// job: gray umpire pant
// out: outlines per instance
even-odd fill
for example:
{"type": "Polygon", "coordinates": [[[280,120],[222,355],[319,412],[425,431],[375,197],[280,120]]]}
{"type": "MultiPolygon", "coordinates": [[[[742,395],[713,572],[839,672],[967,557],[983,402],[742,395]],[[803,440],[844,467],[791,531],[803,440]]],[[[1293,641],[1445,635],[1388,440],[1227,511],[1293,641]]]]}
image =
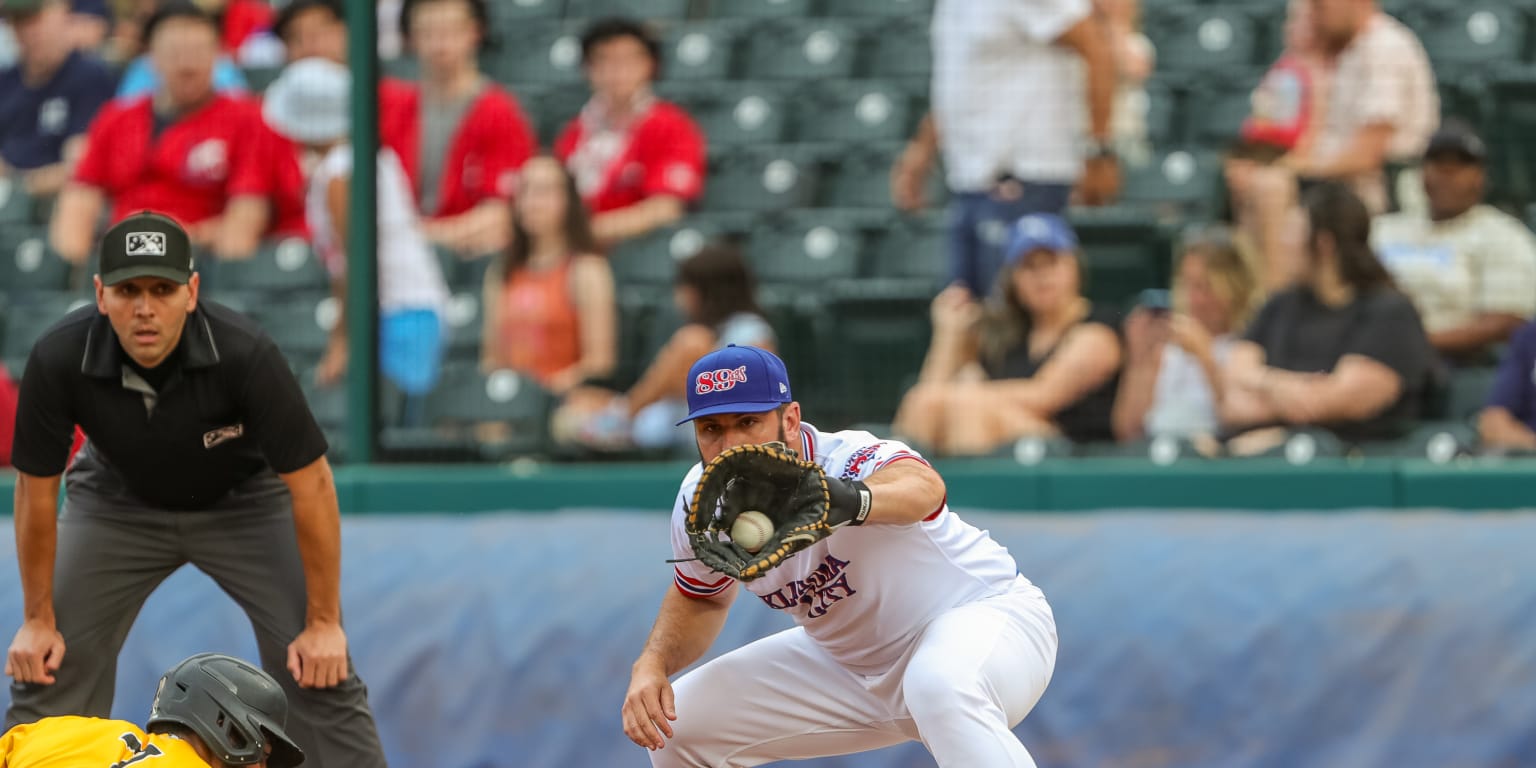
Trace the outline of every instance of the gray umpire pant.
{"type": "Polygon", "coordinates": [[[349,677],[332,689],[301,689],[286,668],[287,648],[305,626],[307,600],[290,499],[285,486],[273,474],[255,478],[206,511],[172,512],[146,507],[131,499],[107,472],[96,467],[83,455],[69,476],[69,491],[59,520],[54,601],[58,626],[66,644],[66,655],[53,685],[13,684],[5,728],[57,715],[109,716],[113,701],[118,654],[146,598],[172,573],[189,562],[206,574],[246,612],[254,629],[263,668],[282,685],[289,699],[288,735],[306,752],[305,768],[384,768],[386,762],[368,702],[366,687],[349,665],[349,677]]]}

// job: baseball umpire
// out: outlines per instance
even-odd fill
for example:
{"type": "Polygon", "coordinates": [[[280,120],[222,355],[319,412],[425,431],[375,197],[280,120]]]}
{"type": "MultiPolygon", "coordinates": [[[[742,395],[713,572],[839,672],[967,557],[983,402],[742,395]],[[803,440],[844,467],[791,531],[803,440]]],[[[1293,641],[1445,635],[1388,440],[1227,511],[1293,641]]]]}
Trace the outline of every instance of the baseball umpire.
{"type": "Polygon", "coordinates": [[[61,715],[18,726],[0,736],[0,765],[9,768],[68,768],[142,765],[146,768],[290,768],[304,762],[304,754],[285,733],[287,702],[282,689],[271,676],[240,659],[206,652],[183,660],[161,677],[145,729],[125,721],[61,715]]]}
{"type": "Polygon", "coordinates": [[[327,768],[369,768],[386,765],[363,683],[353,672],[341,620],[339,509],[324,440],[295,378],[272,340],[248,319],[218,304],[201,301],[188,233],[168,217],[144,211],[111,227],[101,243],[95,305],[72,312],[38,339],[23,373],[12,461],[19,473],[15,502],[18,559],[24,596],[24,621],[9,649],[5,672],[14,678],[7,727],[56,715],[106,716],[112,705],[117,655],[143,602],[167,576],[189,562],[208,575],[246,611],[255,631],[263,666],[282,683],[296,715],[292,733],[314,764],[327,768]],[[71,437],[78,424],[87,442],[70,465],[71,437]],[[67,490],[62,512],[56,514],[62,476],[67,490]]]}
{"type": "Polygon", "coordinates": [[[1053,615],[1041,591],[1022,576],[1008,551],[947,508],[944,483],[935,470],[910,447],[860,431],[825,433],[802,421],[782,360],[759,348],[730,346],[702,357],[688,374],[688,401],[701,461],[683,480],[671,521],[675,572],[648,642],[635,664],[622,712],[625,733],[651,751],[653,765],[732,768],[870,750],[919,739],[943,768],[1034,766],[1032,758],[1010,729],[1032,709],[1052,677],[1058,645],[1053,615]],[[668,679],[702,656],[719,634],[739,585],[799,625],[718,657],[670,684],[668,679]],[[744,532],[734,524],[767,515],[772,531],[744,532]]]}

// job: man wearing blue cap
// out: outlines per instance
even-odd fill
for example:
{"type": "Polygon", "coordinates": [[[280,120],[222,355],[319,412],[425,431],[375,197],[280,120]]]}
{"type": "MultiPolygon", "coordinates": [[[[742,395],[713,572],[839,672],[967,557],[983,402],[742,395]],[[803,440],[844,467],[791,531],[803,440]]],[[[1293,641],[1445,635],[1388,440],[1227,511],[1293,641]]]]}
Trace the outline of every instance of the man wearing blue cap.
{"type": "Polygon", "coordinates": [[[1035,766],[1011,730],[1039,700],[1054,670],[1057,639],[1052,613],[1040,590],[1023,577],[1006,549],[947,509],[944,482],[929,464],[908,446],[860,431],[824,433],[803,421],[782,360],[758,347],[728,346],[696,361],[687,379],[689,408],[701,461],[685,478],[673,509],[672,532],[675,572],[649,640],[636,663],[622,713],[626,735],[650,750],[653,766],[731,767],[866,751],[912,740],[921,741],[943,768],[1035,766]],[[707,465],[732,447],[785,443],[825,473],[833,532],[742,586],[770,607],[793,616],[797,626],[721,656],[680,678],[674,688],[668,679],[701,657],[720,633],[738,582],[699,563],[686,530],[689,505],[707,465]]]}

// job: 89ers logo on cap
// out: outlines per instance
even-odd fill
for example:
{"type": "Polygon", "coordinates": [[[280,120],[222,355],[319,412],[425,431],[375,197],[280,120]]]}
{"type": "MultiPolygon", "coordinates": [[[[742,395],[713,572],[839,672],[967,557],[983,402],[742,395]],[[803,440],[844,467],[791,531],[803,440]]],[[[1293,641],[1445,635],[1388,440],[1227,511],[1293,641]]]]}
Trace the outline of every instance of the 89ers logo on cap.
{"type": "Polygon", "coordinates": [[[746,366],[742,365],[734,369],[722,369],[700,372],[696,379],[696,392],[700,395],[730,390],[738,383],[747,383],[746,366]]]}

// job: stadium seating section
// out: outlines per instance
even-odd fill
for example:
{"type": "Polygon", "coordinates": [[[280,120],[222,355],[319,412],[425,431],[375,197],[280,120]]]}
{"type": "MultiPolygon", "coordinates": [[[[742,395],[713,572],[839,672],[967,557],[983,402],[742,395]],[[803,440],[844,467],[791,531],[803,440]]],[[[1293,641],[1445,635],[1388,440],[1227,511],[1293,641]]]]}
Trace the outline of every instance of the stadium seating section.
{"type": "MultiPolygon", "coordinates": [[[[507,0],[490,3],[494,31],[484,67],[517,95],[547,144],[586,101],[578,37],[585,21],[617,12],[653,20],[664,46],[660,93],[690,109],[709,135],[709,176],[705,199],[684,223],[622,246],[612,256],[619,287],[622,360],[615,384],[631,382],[678,322],[669,287],[676,263],[715,237],[739,241],[762,279],[764,307],[780,333],[797,385],[823,427],[886,420],[919,366],[929,330],[927,304],[942,280],[942,181],[935,177],[928,196],[935,209],[916,217],[897,213],[888,202],[889,165],[928,106],[928,20],[934,0],[507,0]]],[[[1085,248],[1092,299],[1120,304],[1143,288],[1167,285],[1173,242],[1183,226],[1220,216],[1224,202],[1219,156],[1248,112],[1248,93],[1279,49],[1285,4],[1271,0],[1144,0],[1144,29],[1158,49],[1158,71],[1147,86],[1147,119],[1153,152],[1126,164],[1123,201],[1114,208],[1073,212],[1085,248]]],[[[1385,6],[1419,33],[1437,70],[1445,113],[1472,120],[1492,144],[1494,201],[1516,209],[1536,201],[1536,1],[1386,0],[1385,6]]],[[[487,261],[442,254],[452,291],[450,358],[442,387],[422,405],[425,424],[399,425],[398,400],[385,396],[386,441],[419,458],[498,459],[547,447],[540,428],[551,402],[531,381],[479,371],[480,285],[487,261]],[[475,439],[477,422],[492,418],[512,421],[511,430],[489,442],[475,439]]],[[[346,412],[341,390],[314,388],[312,373],[336,314],[323,271],[304,242],[288,240],[270,243],[250,262],[203,264],[208,296],[249,311],[274,333],[300,373],[328,431],[338,435],[346,412]]],[[[45,245],[46,211],[9,179],[0,178],[0,359],[19,372],[33,339],[67,308],[89,299],[87,271],[65,265],[45,245]]],[[[1461,425],[1487,391],[1488,370],[1459,373],[1439,415],[1461,425]]],[[[409,77],[414,64],[395,60],[384,71],[409,77]]],[[[259,87],[275,73],[248,72],[259,87]]]]}

